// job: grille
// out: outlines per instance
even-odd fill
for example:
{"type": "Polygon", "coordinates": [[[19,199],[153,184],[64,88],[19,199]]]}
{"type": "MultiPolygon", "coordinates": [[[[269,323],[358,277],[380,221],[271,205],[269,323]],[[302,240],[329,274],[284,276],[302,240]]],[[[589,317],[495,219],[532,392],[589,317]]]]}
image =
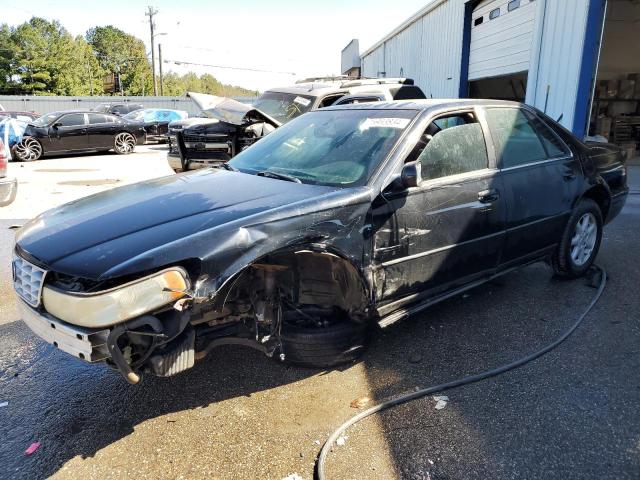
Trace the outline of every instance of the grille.
{"type": "Polygon", "coordinates": [[[38,307],[40,303],[42,287],[44,282],[46,271],[37,267],[16,255],[13,260],[13,271],[14,289],[20,297],[33,307],[38,307]]]}
{"type": "Polygon", "coordinates": [[[228,139],[228,136],[223,134],[202,135],[194,134],[188,134],[183,137],[185,142],[194,143],[219,142],[223,142],[228,139]]]}

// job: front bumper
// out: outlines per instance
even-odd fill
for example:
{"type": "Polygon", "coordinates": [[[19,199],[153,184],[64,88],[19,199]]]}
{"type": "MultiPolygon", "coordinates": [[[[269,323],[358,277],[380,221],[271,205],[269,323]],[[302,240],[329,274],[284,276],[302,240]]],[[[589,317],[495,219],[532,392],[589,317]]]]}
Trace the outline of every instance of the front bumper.
{"type": "Polygon", "coordinates": [[[14,178],[2,177],[0,180],[0,207],[9,205],[14,201],[16,196],[17,190],[17,180],[14,178]]]}
{"type": "Polygon", "coordinates": [[[17,299],[18,307],[23,320],[33,332],[48,343],[73,356],[88,362],[99,362],[110,357],[107,345],[107,340],[109,333],[109,329],[90,329],[69,324],[45,313],[41,313],[28,306],[24,301],[17,299]]]}

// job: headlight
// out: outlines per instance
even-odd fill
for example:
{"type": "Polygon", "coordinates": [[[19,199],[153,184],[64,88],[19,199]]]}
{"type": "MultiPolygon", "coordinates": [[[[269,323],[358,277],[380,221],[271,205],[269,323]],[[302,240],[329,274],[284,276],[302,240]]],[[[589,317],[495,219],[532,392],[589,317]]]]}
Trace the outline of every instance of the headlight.
{"type": "Polygon", "coordinates": [[[95,293],[81,293],[65,292],[49,286],[44,287],[42,297],[43,304],[46,311],[58,318],[71,324],[93,328],[110,326],[141,315],[177,300],[185,295],[183,292],[189,287],[186,273],[181,269],[172,268],[109,290],[95,293]]]}

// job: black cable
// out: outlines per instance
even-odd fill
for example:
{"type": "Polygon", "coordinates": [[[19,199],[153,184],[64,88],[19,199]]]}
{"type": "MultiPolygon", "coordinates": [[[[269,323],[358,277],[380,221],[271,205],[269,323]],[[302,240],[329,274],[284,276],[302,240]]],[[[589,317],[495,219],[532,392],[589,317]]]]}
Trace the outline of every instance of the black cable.
{"type": "Polygon", "coordinates": [[[350,427],[356,423],[374,414],[399,405],[431,394],[474,383],[500,375],[506,372],[520,367],[535,360],[554,349],[567,339],[578,327],[600,298],[605,288],[607,277],[606,271],[601,267],[594,265],[594,267],[601,272],[601,277],[597,292],[591,302],[571,327],[556,340],[539,350],[527,356],[502,366],[442,384],[428,387],[390,399],[366,410],[348,420],[335,430],[326,441],[319,453],[316,468],[316,480],[325,480],[325,462],[328,454],[335,441],[350,427]]]}

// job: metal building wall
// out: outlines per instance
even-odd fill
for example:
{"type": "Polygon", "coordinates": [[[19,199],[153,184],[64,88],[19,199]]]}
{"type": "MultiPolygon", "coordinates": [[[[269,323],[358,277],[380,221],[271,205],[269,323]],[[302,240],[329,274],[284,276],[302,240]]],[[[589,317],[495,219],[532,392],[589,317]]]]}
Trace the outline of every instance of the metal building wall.
{"type": "Polygon", "coordinates": [[[362,75],[367,76],[376,76],[385,71],[387,77],[403,76],[413,78],[429,97],[457,97],[459,92],[465,0],[433,0],[422,11],[362,55],[362,75]]]}
{"type": "Polygon", "coordinates": [[[584,51],[590,0],[538,0],[537,20],[528,79],[526,102],[546,112],[550,117],[557,119],[562,115],[561,124],[579,134],[574,127],[576,105],[579,100],[586,101],[583,97],[578,98],[579,86],[584,54],[589,52],[584,51]]]}
{"type": "MultiPolygon", "coordinates": [[[[93,96],[79,97],[57,96],[19,96],[0,96],[0,103],[5,110],[24,111],[33,111],[43,114],[55,111],[75,109],[91,109],[100,103],[109,102],[120,102],[124,101],[141,104],[146,108],[167,108],[187,111],[191,115],[199,114],[199,110],[191,100],[185,97],[173,97],[129,96],[125,97],[115,96],[93,96]]],[[[254,98],[238,97],[235,99],[246,102],[251,102],[254,98]]]]}

